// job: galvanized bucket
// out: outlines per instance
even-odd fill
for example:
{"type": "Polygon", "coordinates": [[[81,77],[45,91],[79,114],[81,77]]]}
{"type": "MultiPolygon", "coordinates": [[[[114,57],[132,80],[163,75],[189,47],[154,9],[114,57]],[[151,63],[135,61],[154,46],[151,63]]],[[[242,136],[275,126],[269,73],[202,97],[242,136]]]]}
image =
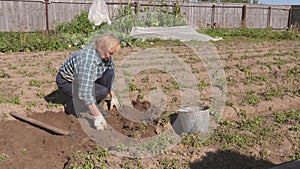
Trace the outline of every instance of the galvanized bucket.
{"type": "Polygon", "coordinates": [[[200,132],[205,132],[208,130],[209,122],[209,107],[205,106],[199,106],[201,107],[196,106],[194,107],[188,107],[178,110],[178,118],[179,118],[183,133],[192,134],[200,132]]]}

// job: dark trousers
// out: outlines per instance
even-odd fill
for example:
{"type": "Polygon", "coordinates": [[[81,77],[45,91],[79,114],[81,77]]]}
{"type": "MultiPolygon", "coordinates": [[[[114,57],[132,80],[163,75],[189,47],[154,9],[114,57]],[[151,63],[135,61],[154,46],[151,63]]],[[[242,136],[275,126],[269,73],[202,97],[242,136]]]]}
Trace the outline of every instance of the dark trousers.
{"type": "MultiPolygon", "coordinates": [[[[96,99],[97,103],[98,103],[105,98],[110,91],[114,74],[114,71],[112,70],[107,69],[103,74],[101,78],[97,79],[95,82],[95,91],[94,95],[96,99]]],[[[69,101],[68,102],[65,106],[65,112],[68,114],[76,114],[73,101],[73,96],[74,96],[72,88],[73,88],[73,84],[62,77],[60,73],[58,73],[56,78],[56,82],[59,89],[62,93],[68,97],[69,97],[69,101]]]]}

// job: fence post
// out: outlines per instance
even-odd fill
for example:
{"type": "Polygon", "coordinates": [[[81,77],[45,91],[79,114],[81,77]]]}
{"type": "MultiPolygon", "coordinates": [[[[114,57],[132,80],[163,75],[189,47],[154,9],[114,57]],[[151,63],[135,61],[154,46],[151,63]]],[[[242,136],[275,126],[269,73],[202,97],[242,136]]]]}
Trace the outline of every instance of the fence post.
{"type": "Polygon", "coordinates": [[[134,1],[135,7],[135,13],[137,14],[140,10],[140,4],[137,0],[135,3],[134,1]]]}
{"type": "Polygon", "coordinates": [[[211,22],[211,28],[215,29],[215,8],[216,8],[215,4],[212,5],[212,9],[211,22]]]}
{"type": "Polygon", "coordinates": [[[50,32],[49,23],[49,10],[48,12],[49,6],[48,7],[49,0],[45,0],[45,5],[46,11],[45,9],[46,15],[46,32],[49,33],[50,32]]]}
{"type": "Polygon", "coordinates": [[[268,14],[267,23],[267,27],[271,27],[271,7],[269,7],[268,10],[268,14]]]}
{"type": "Polygon", "coordinates": [[[241,28],[246,28],[247,26],[246,27],[247,23],[246,20],[247,12],[247,8],[245,4],[242,8],[242,15],[241,28]]]}
{"type": "Polygon", "coordinates": [[[291,29],[292,27],[292,18],[293,8],[292,5],[289,11],[289,16],[288,25],[288,29],[291,29]]]}

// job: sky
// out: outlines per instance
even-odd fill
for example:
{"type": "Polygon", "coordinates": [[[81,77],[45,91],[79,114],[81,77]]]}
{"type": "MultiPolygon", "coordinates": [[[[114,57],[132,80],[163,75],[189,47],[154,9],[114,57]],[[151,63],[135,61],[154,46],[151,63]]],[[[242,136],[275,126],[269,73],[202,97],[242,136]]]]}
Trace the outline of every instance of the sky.
{"type": "Polygon", "coordinates": [[[258,0],[259,4],[262,3],[262,4],[266,4],[281,5],[300,5],[300,0],[258,0]]]}

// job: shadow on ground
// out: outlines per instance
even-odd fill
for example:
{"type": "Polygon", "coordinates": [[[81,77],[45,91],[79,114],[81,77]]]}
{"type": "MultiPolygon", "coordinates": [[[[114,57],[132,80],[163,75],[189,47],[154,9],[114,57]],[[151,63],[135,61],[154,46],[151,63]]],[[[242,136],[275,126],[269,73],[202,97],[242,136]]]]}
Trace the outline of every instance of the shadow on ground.
{"type": "Polygon", "coordinates": [[[64,94],[59,90],[56,90],[52,92],[44,97],[45,100],[49,103],[61,104],[63,105],[67,103],[69,101],[70,101],[71,98],[64,94]]]}
{"type": "Polygon", "coordinates": [[[226,150],[227,151],[208,152],[204,158],[200,160],[196,160],[195,162],[189,164],[191,169],[267,169],[275,166],[276,165],[268,161],[260,159],[255,159],[255,157],[251,156],[246,156],[234,151],[226,150]]]}

